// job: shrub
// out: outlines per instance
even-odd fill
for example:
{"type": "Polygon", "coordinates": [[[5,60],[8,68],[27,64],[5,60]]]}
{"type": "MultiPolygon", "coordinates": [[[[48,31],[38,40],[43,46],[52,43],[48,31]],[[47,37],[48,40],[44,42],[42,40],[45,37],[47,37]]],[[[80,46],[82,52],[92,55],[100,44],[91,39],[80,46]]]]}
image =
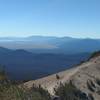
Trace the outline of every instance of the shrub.
{"type": "Polygon", "coordinates": [[[95,51],[97,52],[93,52],[90,57],[89,59],[100,56],[100,51],[95,51]]]}
{"type": "Polygon", "coordinates": [[[60,77],[57,73],[56,75],[56,79],[59,80],[60,78],[60,77]]]}
{"type": "Polygon", "coordinates": [[[56,93],[57,97],[58,95],[61,100],[88,100],[88,98],[85,93],[82,92],[78,89],[72,84],[68,83],[70,84],[64,84],[66,85],[60,84],[60,88],[59,86],[56,90],[55,88],[55,95],[56,93]]]}
{"type": "Polygon", "coordinates": [[[92,94],[88,94],[89,100],[94,100],[94,98],[92,94]]]}
{"type": "Polygon", "coordinates": [[[99,86],[100,84],[100,79],[96,79],[96,82],[99,86]]]}
{"type": "Polygon", "coordinates": [[[11,83],[7,84],[0,84],[0,100],[51,100],[50,95],[49,93],[40,87],[36,88],[37,87],[33,87],[31,90],[27,90],[23,88],[19,88],[17,85],[9,84],[11,83]]]}
{"type": "MultiPolygon", "coordinates": [[[[51,98],[49,92],[45,90],[39,85],[39,87],[37,87],[33,86],[33,87],[30,92],[31,92],[32,96],[34,98],[34,94],[37,94],[38,96],[36,99],[37,100],[51,100],[51,98]],[[39,98],[40,98],[41,99],[39,99],[39,98]]],[[[33,100],[34,100],[34,99],[31,99],[33,100]]]]}
{"type": "Polygon", "coordinates": [[[88,80],[87,82],[87,86],[90,91],[95,92],[94,87],[94,85],[92,81],[88,80]]]}
{"type": "Polygon", "coordinates": [[[0,80],[6,80],[7,78],[5,70],[5,67],[0,65],[0,80]]]}

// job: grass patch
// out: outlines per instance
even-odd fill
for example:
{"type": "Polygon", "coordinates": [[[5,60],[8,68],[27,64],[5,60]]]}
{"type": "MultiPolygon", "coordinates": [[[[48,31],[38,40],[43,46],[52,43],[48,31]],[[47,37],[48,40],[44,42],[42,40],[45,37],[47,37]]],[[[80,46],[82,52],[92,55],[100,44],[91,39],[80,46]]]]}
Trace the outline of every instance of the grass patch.
{"type": "Polygon", "coordinates": [[[20,89],[17,85],[14,85],[10,83],[7,84],[0,84],[0,100],[51,100],[50,94],[46,91],[40,87],[36,88],[37,87],[34,87],[30,90],[26,90],[26,89],[21,87],[20,89]]]}
{"type": "Polygon", "coordinates": [[[59,95],[60,100],[88,100],[88,98],[85,93],[82,92],[78,89],[71,83],[67,84],[64,84],[66,85],[60,84],[60,88],[59,86],[56,90],[55,88],[55,93],[58,97],[59,95]]]}

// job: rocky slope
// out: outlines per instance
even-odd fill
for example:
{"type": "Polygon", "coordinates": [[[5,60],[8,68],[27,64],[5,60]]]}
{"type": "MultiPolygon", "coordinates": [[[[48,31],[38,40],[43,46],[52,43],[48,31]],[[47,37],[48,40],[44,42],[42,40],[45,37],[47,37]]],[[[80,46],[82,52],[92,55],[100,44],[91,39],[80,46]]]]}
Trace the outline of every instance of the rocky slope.
{"type": "Polygon", "coordinates": [[[63,84],[70,81],[71,80],[76,87],[84,92],[88,95],[92,95],[93,96],[95,100],[100,100],[100,56],[96,56],[98,57],[94,57],[90,59],[90,60],[75,67],[71,69],[57,73],[43,78],[36,80],[32,81],[34,80],[24,83],[24,85],[29,88],[30,88],[34,85],[33,84],[37,86],[41,85],[44,89],[47,89],[53,96],[54,94],[54,88],[57,88],[58,87],[60,83],[64,83],[63,84]]]}

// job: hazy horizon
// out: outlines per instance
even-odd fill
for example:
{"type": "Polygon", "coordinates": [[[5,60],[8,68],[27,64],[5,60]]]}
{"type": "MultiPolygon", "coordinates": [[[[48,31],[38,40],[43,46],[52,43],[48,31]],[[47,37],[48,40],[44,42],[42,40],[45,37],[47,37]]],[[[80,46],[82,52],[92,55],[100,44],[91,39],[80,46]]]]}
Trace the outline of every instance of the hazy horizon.
{"type": "Polygon", "coordinates": [[[25,37],[33,35],[56,36],[61,37],[65,36],[81,38],[100,38],[100,15],[99,10],[100,12],[100,5],[99,7],[100,1],[98,0],[81,0],[83,1],[77,0],[0,0],[0,37],[12,37],[10,36],[17,37],[25,37]]]}
{"type": "Polygon", "coordinates": [[[10,35],[12,36],[0,36],[0,38],[23,38],[36,37],[46,37],[44,38],[49,37],[53,38],[51,37],[60,38],[70,38],[83,39],[100,39],[100,37],[83,37],[71,36],[59,36],[47,35],[33,35],[21,36],[14,36],[10,35]]]}

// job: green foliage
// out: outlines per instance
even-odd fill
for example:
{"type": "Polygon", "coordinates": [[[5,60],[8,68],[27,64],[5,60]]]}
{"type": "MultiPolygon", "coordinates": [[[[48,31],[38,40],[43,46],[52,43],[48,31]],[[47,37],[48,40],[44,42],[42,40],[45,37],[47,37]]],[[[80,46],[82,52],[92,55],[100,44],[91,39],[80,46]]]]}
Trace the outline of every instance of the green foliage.
{"type": "MultiPolygon", "coordinates": [[[[0,83],[0,100],[51,100],[51,95],[47,92],[49,91],[44,90],[41,86],[37,87],[33,86],[33,88],[29,90],[28,88],[28,90],[24,87],[25,88],[21,87],[19,89],[18,85],[19,86],[18,84],[19,82],[8,81],[6,78],[6,75],[5,70],[0,70],[0,78],[1,76],[0,83]]],[[[60,86],[56,89],[55,90],[55,95],[61,99],[59,100],[89,100],[93,100],[93,96],[91,95],[89,95],[89,98],[91,99],[88,99],[88,98],[85,93],[82,92],[78,89],[72,84],[72,82],[71,80],[69,84],[64,84],[66,85],[60,84],[60,86]]],[[[92,81],[88,81],[87,84],[88,89],[92,91],[93,93],[94,91],[95,85],[92,81]]],[[[59,75],[56,75],[56,77],[59,81],[60,78],[59,75]]],[[[96,81],[100,86],[100,80],[98,79],[96,81]]]]}
{"type": "Polygon", "coordinates": [[[59,86],[57,90],[56,88],[55,91],[56,95],[60,97],[61,100],[88,100],[88,98],[85,93],[84,93],[79,90],[71,83],[67,84],[64,84],[66,85],[60,84],[60,88],[59,86]]]}
{"type": "Polygon", "coordinates": [[[100,56],[100,51],[95,51],[97,52],[93,52],[90,57],[89,59],[100,56]]]}
{"type": "Polygon", "coordinates": [[[0,69],[0,100],[51,100],[50,93],[49,95],[48,91],[44,90],[41,86],[37,87],[32,86],[34,87],[30,90],[25,90],[27,89],[20,87],[19,89],[18,84],[20,82],[14,81],[9,81],[11,80],[8,81],[6,77],[5,68],[1,66],[0,69]]]}
{"type": "MultiPolygon", "coordinates": [[[[31,94],[34,94],[32,95],[33,97],[34,98],[34,96],[35,92],[38,96],[37,98],[36,96],[36,99],[37,100],[51,100],[51,98],[49,92],[45,90],[39,85],[39,87],[32,86],[34,87],[31,89],[31,94]]],[[[32,99],[33,100],[35,99],[32,99]]]]}
{"type": "Polygon", "coordinates": [[[0,64],[0,80],[6,80],[7,78],[5,70],[5,66],[1,66],[0,64]]]}
{"type": "Polygon", "coordinates": [[[16,85],[14,85],[9,83],[7,84],[0,84],[0,100],[51,100],[50,95],[49,93],[40,87],[37,87],[39,88],[34,87],[30,90],[27,90],[21,87],[20,88],[16,85]]]}

